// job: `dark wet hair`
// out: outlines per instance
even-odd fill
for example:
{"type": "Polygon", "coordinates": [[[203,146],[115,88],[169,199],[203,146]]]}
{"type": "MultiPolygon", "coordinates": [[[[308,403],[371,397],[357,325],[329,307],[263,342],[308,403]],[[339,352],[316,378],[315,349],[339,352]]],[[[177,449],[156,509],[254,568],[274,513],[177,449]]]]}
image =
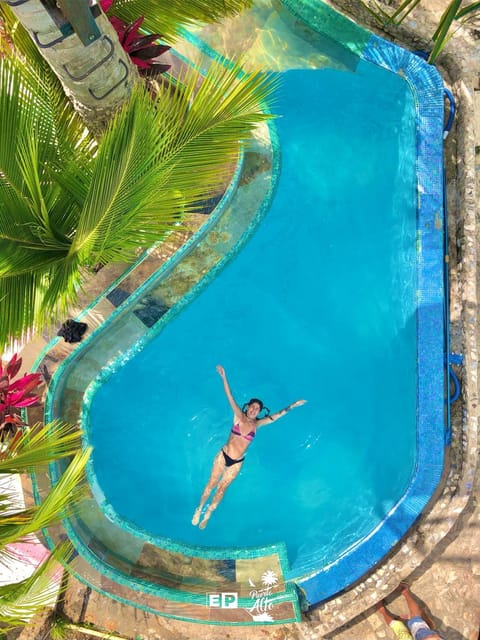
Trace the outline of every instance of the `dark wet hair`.
{"type": "Polygon", "coordinates": [[[260,410],[258,415],[256,419],[258,420],[268,416],[270,413],[270,409],[264,405],[263,401],[257,398],[251,398],[248,402],[243,405],[242,410],[243,413],[247,413],[246,412],[248,408],[251,404],[256,403],[260,406],[260,410]],[[265,412],[264,415],[260,416],[261,412],[265,412]]]}

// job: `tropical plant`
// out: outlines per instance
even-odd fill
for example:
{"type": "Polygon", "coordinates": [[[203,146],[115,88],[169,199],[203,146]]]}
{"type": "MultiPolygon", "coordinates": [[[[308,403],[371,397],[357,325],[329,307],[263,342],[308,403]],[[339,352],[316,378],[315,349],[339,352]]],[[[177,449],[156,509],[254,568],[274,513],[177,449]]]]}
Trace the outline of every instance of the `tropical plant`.
{"type": "Polygon", "coordinates": [[[162,33],[169,42],[174,42],[177,37],[181,35],[184,29],[198,23],[211,23],[218,22],[225,18],[234,16],[249,8],[253,5],[253,0],[192,0],[188,2],[181,0],[114,0],[112,11],[118,17],[128,22],[135,20],[140,15],[145,16],[144,27],[151,33],[155,32],[162,33]]]}
{"type": "Polygon", "coordinates": [[[201,201],[224,188],[237,158],[241,141],[246,140],[255,124],[269,117],[261,108],[275,85],[275,80],[267,74],[243,74],[236,64],[227,69],[215,63],[201,82],[196,71],[186,69],[177,80],[178,91],[160,85],[154,99],[141,84],[136,88],[131,99],[110,123],[100,142],[96,141],[71,107],[60,86],[39,56],[32,55],[27,66],[6,47],[0,62],[0,268],[0,302],[4,301],[0,326],[0,347],[14,338],[22,338],[27,330],[43,328],[47,319],[55,322],[76,299],[85,269],[90,265],[132,259],[139,246],[149,246],[165,235],[182,215],[199,210],[201,201]]]}
{"type": "MultiPolygon", "coordinates": [[[[138,77],[134,66],[123,49],[113,27],[105,15],[94,3],[91,8],[86,0],[78,0],[73,11],[68,12],[69,3],[58,0],[58,4],[51,2],[33,6],[26,3],[14,3],[8,8],[4,2],[0,2],[0,15],[7,25],[9,34],[15,33],[18,48],[28,48],[27,39],[32,39],[61,82],[66,93],[74,103],[91,130],[100,132],[116,111],[129,97],[138,77]],[[18,18],[16,23],[12,18],[12,12],[18,18]],[[18,20],[24,28],[18,28],[18,20]],[[86,23],[89,29],[82,28],[86,23]]],[[[252,0],[194,0],[188,3],[181,0],[123,0],[115,3],[112,9],[114,15],[128,24],[134,23],[140,16],[144,16],[143,26],[151,34],[162,33],[171,44],[184,27],[197,21],[211,22],[233,15],[252,5],[252,0]]]]}
{"type": "MultiPolygon", "coordinates": [[[[451,27],[457,22],[459,26],[464,23],[480,10],[480,2],[478,1],[462,6],[462,0],[451,0],[447,6],[442,16],[435,32],[432,37],[434,45],[428,59],[429,63],[434,64],[438,57],[454,34],[450,32],[451,27]]],[[[389,13],[376,2],[376,10],[372,9],[369,5],[361,0],[364,7],[384,26],[390,24],[400,25],[413,10],[420,4],[421,0],[403,0],[393,13],[389,13]]]]}
{"type": "MultiPolygon", "coordinates": [[[[133,22],[128,23],[114,15],[109,15],[109,19],[116,31],[118,37],[123,48],[129,55],[131,60],[141,70],[148,70],[149,72],[164,73],[171,67],[167,64],[161,64],[153,60],[166,52],[171,48],[158,42],[162,37],[160,34],[143,35],[140,30],[145,16],[142,16],[133,22]]],[[[113,0],[101,0],[100,5],[103,11],[108,12],[112,5],[113,0]]]]}
{"type": "MultiPolygon", "coordinates": [[[[45,465],[57,459],[74,456],[60,480],[39,505],[19,510],[12,508],[12,497],[3,490],[0,496],[0,561],[5,568],[14,560],[18,559],[18,552],[12,547],[15,543],[29,541],[31,534],[51,525],[76,506],[83,496],[83,488],[84,470],[90,451],[78,452],[81,445],[81,438],[78,431],[73,431],[71,426],[56,421],[44,427],[35,425],[29,433],[25,433],[17,440],[9,442],[6,449],[0,454],[0,478],[8,475],[37,470],[43,470],[45,465]]],[[[0,625],[3,630],[23,624],[54,596],[59,584],[52,579],[53,572],[58,571],[57,561],[64,563],[68,561],[72,548],[68,545],[62,545],[27,579],[0,587],[0,625]]]]}
{"type": "Polygon", "coordinates": [[[39,400],[39,396],[33,393],[42,382],[42,376],[38,373],[25,374],[14,382],[11,381],[19,374],[23,359],[18,357],[15,353],[5,367],[0,360],[0,441],[3,441],[3,436],[5,431],[15,432],[18,427],[24,426],[24,422],[20,414],[19,409],[37,404],[39,400]]]}
{"type": "MultiPolygon", "coordinates": [[[[113,115],[130,95],[134,85],[138,80],[138,74],[128,55],[123,49],[113,26],[103,12],[97,8],[98,14],[93,23],[94,28],[89,32],[85,43],[74,33],[68,20],[55,3],[40,4],[32,12],[32,7],[10,6],[0,0],[0,19],[3,23],[5,32],[14,44],[16,52],[23,57],[26,64],[37,55],[42,56],[61,83],[64,91],[92,130],[99,134],[113,115]]],[[[87,3],[82,0],[77,3],[79,15],[87,13],[83,18],[88,20],[90,10],[87,3]]]]}

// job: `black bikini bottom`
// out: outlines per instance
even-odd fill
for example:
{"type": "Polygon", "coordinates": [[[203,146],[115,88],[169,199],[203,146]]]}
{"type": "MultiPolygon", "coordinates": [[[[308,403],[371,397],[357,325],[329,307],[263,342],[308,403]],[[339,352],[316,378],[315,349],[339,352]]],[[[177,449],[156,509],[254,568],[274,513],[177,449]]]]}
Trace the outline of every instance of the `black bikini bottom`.
{"type": "Polygon", "coordinates": [[[245,458],[243,456],[241,459],[237,459],[231,458],[222,448],[221,452],[222,451],[224,458],[226,467],[229,467],[236,464],[243,462],[245,458]]]}

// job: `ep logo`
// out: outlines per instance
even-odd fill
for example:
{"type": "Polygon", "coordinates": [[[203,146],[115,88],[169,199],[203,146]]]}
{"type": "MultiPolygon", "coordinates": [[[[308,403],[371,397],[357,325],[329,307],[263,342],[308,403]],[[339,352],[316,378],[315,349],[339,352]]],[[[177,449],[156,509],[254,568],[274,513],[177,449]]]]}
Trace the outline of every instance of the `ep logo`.
{"type": "Polygon", "coordinates": [[[238,594],[234,592],[225,592],[218,594],[207,594],[207,603],[209,607],[224,608],[224,609],[233,608],[238,608],[238,594]]]}

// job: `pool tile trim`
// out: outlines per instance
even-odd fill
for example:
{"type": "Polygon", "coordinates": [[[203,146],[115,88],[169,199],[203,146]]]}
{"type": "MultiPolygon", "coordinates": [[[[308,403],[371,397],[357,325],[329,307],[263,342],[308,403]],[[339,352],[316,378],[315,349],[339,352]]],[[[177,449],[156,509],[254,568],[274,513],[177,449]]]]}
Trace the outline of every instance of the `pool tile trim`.
{"type": "MultiPolygon", "coordinates": [[[[402,61],[402,65],[397,65],[398,59],[398,52],[399,48],[375,36],[372,37],[363,53],[364,59],[368,59],[369,54],[372,56],[372,60],[379,64],[378,51],[382,52],[381,64],[384,66],[392,64],[391,70],[402,74],[405,72],[404,65],[409,69],[409,65],[414,58],[417,62],[419,59],[404,50],[399,50],[406,54],[399,57],[402,61]],[[392,51],[395,52],[391,59],[388,58],[392,51]],[[408,56],[411,60],[407,60],[408,56]],[[372,48],[370,49],[370,44],[372,48]]],[[[435,133],[436,126],[431,126],[430,114],[424,112],[423,117],[419,116],[418,124],[419,136],[419,149],[423,144],[426,148],[428,153],[431,153],[431,149],[429,149],[430,136],[435,133]]],[[[431,219],[427,215],[424,222],[427,226],[421,234],[422,240],[421,244],[422,248],[428,245],[428,241],[432,240],[434,246],[438,244],[437,240],[440,233],[429,234],[428,224],[431,224],[431,219]]],[[[412,499],[409,504],[407,500],[408,507],[407,511],[413,516],[416,512],[418,516],[418,507],[423,508],[428,500],[422,495],[417,499],[412,494],[412,499]]],[[[343,581],[346,575],[351,575],[352,570],[355,572],[363,563],[356,564],[351,557],[345,563],[346,571],[338,571],[339,583],[343,581]]],[[[432,293],[427,290],[419,292],[426,306],[429,303],[437,304],[437,297],[438,291],[432,293]]],[[[432,468],[432,475],[424,482],[428,486],[433,481],[436,485],[435,478],[439,479],[443,465],[438,465],[434,464],[432,468]]],[[[438,329],[443,330],[438,321],[438,315],[432,316],[432,330],[430,335],[427,334],[422,337],[430,338],[435,337],[435,333],[438,329]]],[[[418,70],[416,70],[417,76],[407,77],[407,81],[410,82],[415,95],[417,91],[416,84],[418,80],[418,70]]],[[[427,397],[432,392],[436,394],[439,388],[433,385],[426,389],[422,397],[427,397]]],[[[424,356],[425,354],[426,365],[431,364],[431,351],[425,348],[424,356]]],[[[442,443],[441,448],[441,453],[443,457],[443,432],[440,439],[435,444],[442,443]]],[[[432,88],[432,78],[430,76],[425,86],[432,88]]],[[[429,434],[434,436],[438,434],[438,429],[432,429],[429,434]]],[[[443,359],[441,365],[434,372],[443,371],[443,359]]],[[[384,537],[382,544],[389,543],[388,539],[384,537]]],[[[419,221],[422,217],[422,209],[419,210],[419,221]]],[[[390,548],[396,541],[390,540],[390,548]]],[[[432,68],[421,61],[424,67],[432,68]]],[[[443,389],[443,374],[440,388],[443,389]]],[[[378,529],[372,533],[372,537],[376,535],[378,529]]],[[[364,569],[360,568],[360,574],[364,573],[364,569]]],[[[438,417],[434,415],[433,418],[436,421],[438,417]]],[[[428,420],[424,426],[428,428],[428,420]]],[[[419,316],[423,312],[419,309],[419,316]]],[[[411,67],[417,67],[414,63],[411,67]]],[[[443,114],[442,116],[442,127],[443,125],[443,114]]],[[[443,270],[443,259],[441,267],[443,270]]],[[[348,582],[351,583],[351,576],[348,582]]],[[[441,158],[442,151],[439,153],[441,158]]],[[[433,193],[434,198],[437,194],[433,193]]],[[[443,415],[441,421],[443,424],[443,415]]],[[[435,156],[435,148],[433,151],[435,156]]],[[[424,213],[427,209],[423,209],[424,213]]],[[[427,197],[425,201],[429,200],[427,197]]],[[[422,256],[424,255],[422,250],[422,256]]]]}
{"type": "Polygon", "coordinates": [[[415,470],[411,481],[405,493],[386,517],[372,532],[349,549],[334,563],[298,582],[310,603],[318,603],[345,589],[358,580],[380,561],[403,537],[420,515],[434,494],[443,473],[445,438],[444,409],[444,294],[443,270],[444,266],[443,159],[443,82],[437,70],[419,57],[373,34],[361,54],[362,59],[371,62],[403,77],[409,85],[414,95],[417,145],[417,190],[418,196],[417,229],[418,239],[417,248],[417,349],[418,372],[417,387],[417,450],[415,470]]]}

